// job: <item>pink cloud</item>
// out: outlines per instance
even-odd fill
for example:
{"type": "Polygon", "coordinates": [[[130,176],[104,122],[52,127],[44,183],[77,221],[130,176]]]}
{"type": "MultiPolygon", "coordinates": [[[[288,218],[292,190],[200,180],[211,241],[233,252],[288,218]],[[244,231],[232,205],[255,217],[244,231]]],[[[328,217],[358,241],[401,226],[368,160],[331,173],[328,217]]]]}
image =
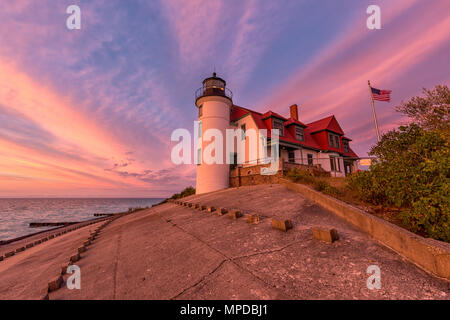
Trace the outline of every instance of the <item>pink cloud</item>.
{"type": "MultiPolygon", "coordinates": [[[[360,19],[353,24],[354,31],[331,45],[325,52],[311,62],[311,66],[303,70],[298,70],[288,79],[274,90],[275,94],[266,97],[257,104],[261,110],[270,106],[275,110],[283,113],[291,103],[301,104],[301,117],[307,122],[332,114],[337,115],[338,119],[344,119],[344,131],[350,133],[363,122],[368,126],[366,132],[371,132],[373,127],[369,105],[369,96],[367,80],[372,80],[372,85],[384,89],[393,89],[394,101],[389,105],[377,103],[377,111],[382,118],[384,113],[393,114],[392,105],[408,98],[408,94],[420,94],[421,86],[433,86],[437,83],[422,83],[411,92],[411,84],[414,78],[398,84],[398,80],[412,68],[420,64],[433,66],[433,62],[427,59],[450,42],[450,19],[447,14],[449,7],[448,2],[441,1],[411,7],[410,3],[403,2],[395,7],[395,13],[383,21],[383,29],[379,31],[372,31],[365,29],[365,24],[357,28],[356,23],[361,24],[360,19]]],[[[361,144],[360,153],[368,148],[363,136],[355,136],[353,146],[361,144]]],[[[382,124],[383,131],[391,129],[395,123],[382,124]]]]}

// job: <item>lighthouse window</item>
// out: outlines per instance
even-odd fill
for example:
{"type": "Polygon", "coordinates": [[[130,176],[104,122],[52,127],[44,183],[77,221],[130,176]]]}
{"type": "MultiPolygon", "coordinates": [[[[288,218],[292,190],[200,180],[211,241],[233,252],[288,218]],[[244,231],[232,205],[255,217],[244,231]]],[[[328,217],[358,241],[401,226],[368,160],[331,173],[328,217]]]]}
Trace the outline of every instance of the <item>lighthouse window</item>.
{"type": "Polygon", "coordinates": [[[198,117],[200,117],[204,114],[202,112],[203,106],[204,105],[200,105],[198,111],[198,117]]]}
{"type": "Polygon", "coordinates": [[[201,165],[202,159],[202,150],[200,147],[197,151],[197,165],[201,165]]]}
{"type": "Polygon", "coordinates": [[[199,122],[198,125],[198,138],[202,138],[202,122],[199,122]]]}

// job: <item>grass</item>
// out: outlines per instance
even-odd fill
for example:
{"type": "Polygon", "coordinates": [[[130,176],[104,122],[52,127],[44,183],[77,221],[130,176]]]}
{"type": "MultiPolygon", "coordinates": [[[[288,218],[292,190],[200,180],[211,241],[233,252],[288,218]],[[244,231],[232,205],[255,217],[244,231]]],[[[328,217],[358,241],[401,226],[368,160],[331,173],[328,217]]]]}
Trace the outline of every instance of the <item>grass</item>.
{"type": "Polygon", "coordinates": [[[315,177],[305,170],[293,168],[294,169],[289,170],[286,176],[290,180],[294,182],[309,185],[315,190],[330,196],[357,207],[378,217],[404,228],[400,218],[398,216],[401,208],[389,207],[384,207],[380,205],[376,206],[361,200],[358,193],[349,186],[347,178],[331,177],[315,177]]]}

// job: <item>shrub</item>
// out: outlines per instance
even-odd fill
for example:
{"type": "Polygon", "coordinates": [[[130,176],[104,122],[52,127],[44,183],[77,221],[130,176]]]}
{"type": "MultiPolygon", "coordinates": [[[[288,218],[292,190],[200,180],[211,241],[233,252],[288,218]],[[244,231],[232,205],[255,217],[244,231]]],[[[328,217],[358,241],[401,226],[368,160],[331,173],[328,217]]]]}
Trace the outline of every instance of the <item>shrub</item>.
{"type": "Polygon", "coordinates": [[[286,176],[292,181],[295,182],[300,182],[308,184],[313,184],[315,180],[311,173],[305,170],[304,170],[297,168],[292,168],[287,172],[286,176]]]}
{"type": "Polygon", "coordinates": [[[388,132],[382,139],[370,152],[369,155],[374,155],[379,159],[370,167],[370,171],[360,172],[349,179],[350,186],[356,190],[362,200],[375,204],[392,205],[401,208],[400,218],[406,227],[415,232],[424,232],[436,239],[450,242],[449,184],[450,170],[450,135],[447,131],[425,130],[414,124],[388,132]]]}
{"type": "Polygon", "coordinates": [[[186,188],[180,193],[175,194],[169,199],[178,199],[192,195],[194,195],[196,191],[197,190],[191,186],[186,188]]]}
{"type": "Polygon", "coordinates": [[[317,191],[323,192],[326,188],[330,186],[328,183],[322,180],[316,180],[313,185],[313,188],[317,191]]]}

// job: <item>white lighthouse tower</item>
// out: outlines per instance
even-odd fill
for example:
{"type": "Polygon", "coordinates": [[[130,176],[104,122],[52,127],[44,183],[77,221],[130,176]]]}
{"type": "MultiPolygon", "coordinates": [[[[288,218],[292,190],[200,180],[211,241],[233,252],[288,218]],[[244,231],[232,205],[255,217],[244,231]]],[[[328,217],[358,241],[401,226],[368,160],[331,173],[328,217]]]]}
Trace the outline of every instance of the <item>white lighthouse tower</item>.
{"type": "Polygon", "coordinates": [[[205,79],[201,88],[196,91],[196,104],[198,111],[199,131],[197,149],[197,155],[201,160],[197,166],[196,193],[199,194],[221,190],[229,187],[229,173],[230,167],[226,160],[228,156],[225,151],[225,140],[223,143],[223,158],[222,164],[213,163],[208,165],[200,156],[208,145],[212,143],[211,141],[204,141],[203,134],[209,129],[216,129],[220,131],[224,140],[226,136],[226,129],[230,129],[230,112],[232,104],[232,92],[226,88],[226,81],[218,77],[214,72],[213,76],[205,79]]]}

